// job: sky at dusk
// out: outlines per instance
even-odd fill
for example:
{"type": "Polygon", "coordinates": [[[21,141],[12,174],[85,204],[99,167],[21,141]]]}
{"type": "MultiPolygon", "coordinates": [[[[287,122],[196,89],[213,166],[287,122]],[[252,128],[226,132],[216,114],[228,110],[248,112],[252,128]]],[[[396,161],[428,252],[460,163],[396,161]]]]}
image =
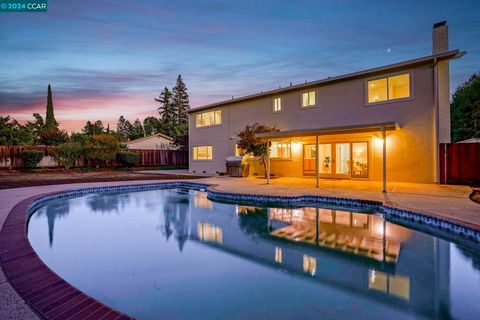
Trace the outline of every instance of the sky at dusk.
{"type": "Polygon", "coordinates": [[[434,22],[448,20],[450,36],[450,48],[468,51],[464,57],[451,63],[451,92],[474,73],[480,71],[480,1],[264,1],[196,1],[48,0],[48,13],[0,13],[0,115],[10,115],[19,120],[32,120],[32,112],[45,113],[47,86],[52,85],[56,117],[63,129],[78,131],[87,120],[101,120],[114,127],[120,114],[131,120],[157,114],[155,100],[164,86],[172,87],[180,73],[188,88],[192,108],[239,96],[304,82],[380,66],[431,54],[431,31],[434,22]]]}

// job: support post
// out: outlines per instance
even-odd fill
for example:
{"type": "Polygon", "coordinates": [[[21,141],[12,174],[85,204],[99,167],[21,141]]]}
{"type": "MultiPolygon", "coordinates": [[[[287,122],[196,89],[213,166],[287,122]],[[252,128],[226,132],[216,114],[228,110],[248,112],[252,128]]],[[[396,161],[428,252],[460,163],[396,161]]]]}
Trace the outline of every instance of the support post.
{"type": "Polygon", "coordinates": [[[387,192],[387,188],[386,171],[386,159],[387,155],[386,146],[386,131],[384,127],[382,127],[383,148],[383,187],[382,192],[385,193],[387,192]]]}
{"type": "Polygon", "coordinates": [[[271,183],[270,182],[270,142],[271,141],[267,140],[267,158],[266,165],[267,173],[266,171],[267,180],[267,184],[271,183]]]}
{"type": "Polygon", "coordinates": [[[316,167],[315,165],[316,181],[316,188],[319,188],[319,162],[320,164],[319,155],[319,137],[317,134],[316,139],[315,157],[316,167]]]}

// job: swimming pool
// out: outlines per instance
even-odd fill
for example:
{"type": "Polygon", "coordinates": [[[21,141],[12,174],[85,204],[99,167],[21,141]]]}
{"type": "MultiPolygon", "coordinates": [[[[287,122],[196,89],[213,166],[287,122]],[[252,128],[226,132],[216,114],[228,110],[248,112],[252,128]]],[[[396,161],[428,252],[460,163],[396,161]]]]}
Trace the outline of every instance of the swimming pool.
{"type": "Polygon", "coordinates": [[[369,319],[383,317],[394,319],[417,318],[472,318],[480,312],[480,256],[476,247],[458,245],[384,220],[382,216],[362,209],[311,206],[293,207],[262,207],[252,203],[234,204],[209,201],[205,192],[179,188],[131,192],[99,193],[50,200],[38,206],[29,220],[28,237],[33,247],[42,260],[61,277],[85,293],[115,309],[139,319],[247,319],[350,318],[369,319]]]}

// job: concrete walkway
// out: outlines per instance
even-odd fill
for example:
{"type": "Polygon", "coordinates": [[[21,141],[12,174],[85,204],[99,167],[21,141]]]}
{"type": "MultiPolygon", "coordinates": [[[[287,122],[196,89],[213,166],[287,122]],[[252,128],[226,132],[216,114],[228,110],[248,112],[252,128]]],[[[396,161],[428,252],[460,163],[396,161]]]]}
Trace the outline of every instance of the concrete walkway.
{"type": "MultiPolygon", "coordinates": [[[[454,219],[470,225],[480,229],[480,206],[469,199],[471,188],[463,186],[457,186],[426,184],[396,183],[388,183],[388,194],[381,193],[381,184],[376,182],[343,180],[320,180],[320,189],[315,189],[315,179],[287,178],[272,179],[270,185],[266,184],[264,179],[248,178],[213,177],[203,179],[189,180],[193,182],[202,182],[210,184],[218,184],[218,190],[240,193],[278,195],[298,195],[309,194],[382,201],[401,207],[423,212],[449,219],[454,219]]],[[[79,188],[149,183],[157,183],[163,180],[148,180],[144,181],[133,181],[90,183],[33,187],[0,190],[0,229],[8,214],[15,204],[28,197],[38,194],[79,188]]],[[[0,319],[39,319],[17,294],[6,280],[3,271],[0,271],[0,319]]]]}

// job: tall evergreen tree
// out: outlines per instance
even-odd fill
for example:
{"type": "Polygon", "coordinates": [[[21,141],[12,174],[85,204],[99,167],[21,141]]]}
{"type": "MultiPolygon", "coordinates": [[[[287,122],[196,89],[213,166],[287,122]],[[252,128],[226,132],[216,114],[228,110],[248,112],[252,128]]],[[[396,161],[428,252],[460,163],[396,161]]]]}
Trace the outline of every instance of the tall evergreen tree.
{"type": "Polygon", "coordinates": [[[177,113],[173,104],[172,103],[172,94],[166,86],[158,98],[155,98],[155,101],[161,103],[161,106],[157,109],[160,115],[160,119],[162,123],[162,133],[169,135],[172,135],[172,132],[174,132],[177,119],[177,113]]]}
{"type": "Polygon", "coordinates": [[[189,102],[189,98],[186,86],[183,81],[181,75],[178,75],[175,87],[172,90],[173,95],[172,96],[172,103],[175,109],[176,113],[176,125],[188,125],[188,111],[190,108],[189,102]]]}
{"type": "Polygon", "coordinates": [[[133,127],[133,131],[131,137],[132,140],[141,138],[145,136],[144,128],[143,128],[142,124],[138,118],[134,121],[133,127]]]}
{"type": "Polygon", "coordinates": [[[58,124],[54,116],[53,101],[51,87],[49,83],[48,87],[47,102],[46,112],[45,129],[48,130],[54,130],[58,128],[58,124]]]}
{"type": "Polygon", "coordinates": [[[117,132],[122,140],[125,140],[130,139],[131,135],[132,137],[133,127],[129,120],[125,119],[126,118],[122,115],[121,115],[118,120],[117,125],[117,132]]]}

